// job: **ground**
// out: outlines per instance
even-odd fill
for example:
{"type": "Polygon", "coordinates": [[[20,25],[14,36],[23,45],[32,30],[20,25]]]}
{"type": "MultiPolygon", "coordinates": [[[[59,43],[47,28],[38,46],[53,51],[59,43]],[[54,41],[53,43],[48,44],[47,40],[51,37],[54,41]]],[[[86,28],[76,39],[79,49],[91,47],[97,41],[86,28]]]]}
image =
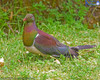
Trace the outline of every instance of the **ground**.
{"type": "Polygon", "coordinates": [[[78,29],[66,26],[67,25],[59,25],[53,26],[50,28],[46,27],[50,25],[46,25],[45,30],[43,27],[43,29],[38,25],[40,29],[54,36],[61,42],[69,46],[88,45],[97,45],[97,47],[92,49],[83,50],[79,51],[79,55],[78,59],[73,59],[71,60],[62,56],[60,58],[56,58],[60,61],[60,65],[54,58],[45,57],[41,57],[41,56],[30,53],[28,53],[26,49],[24,47],[22,40],[22,36],[23,28],[22,31],[20,33],[15,36],[12,34],[9,35],[8,39],[5,37],[0,39],[0,56],[4,58],[4,67],[0,68],[0,77],[3,78],[13,77],[14,78],[27,78],[30,80],[33,78],[34,79],[39,80],[39,79],[43,80],[47,79],[52,80],[59,80],[57,79],[64,80],[99,80],[100,78],[100,45],[99,47],[100,41],[100,30],[99,28],[93,29],[88,29],[82,30],[84,29],[78,29]]]}

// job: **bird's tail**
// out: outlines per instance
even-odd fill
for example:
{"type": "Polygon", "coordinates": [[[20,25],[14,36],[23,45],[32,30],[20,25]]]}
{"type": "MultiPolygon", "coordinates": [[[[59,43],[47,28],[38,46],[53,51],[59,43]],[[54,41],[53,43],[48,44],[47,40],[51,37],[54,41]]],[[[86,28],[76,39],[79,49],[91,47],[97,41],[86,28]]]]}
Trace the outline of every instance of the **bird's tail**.
{"type": "Polygon", "coordinates": [[[78,51],[84,49],[89,49],[97,46],[95,45],[84,45],[82,46],[70,47],[69,48],[70,54],[71,52],[72,58],[74,55],[77,59],[78,54],[79,56],[78,51]]]}
{"type": "Polygon", "coordinates": [[[86,49],[90,49],[91,48],[96,47],[96,45],[84,45],[80,46],[77,46],[78,50],[86,49]]]}

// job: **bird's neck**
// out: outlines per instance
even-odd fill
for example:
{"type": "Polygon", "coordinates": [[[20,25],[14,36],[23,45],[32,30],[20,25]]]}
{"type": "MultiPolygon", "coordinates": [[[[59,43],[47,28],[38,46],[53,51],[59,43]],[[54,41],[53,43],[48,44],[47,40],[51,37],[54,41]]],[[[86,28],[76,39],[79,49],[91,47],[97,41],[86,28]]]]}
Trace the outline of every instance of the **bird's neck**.
{"type": "Polygon", "coordinates": [[[36,27],[36,24],[34,20],[33,22],[33,26],[36,31],[40,30],[36,27]]]}
{"type": "Polygon", "coordinates": [[[28,25],[27,26],[32,28],[36,30],[37,32],[39,30],[36,26],[35,20],[28,20],[27,23],[28,25]],[[31,25],[31,26],[30,27],[30,25],[31,25]]]}
{"type": "Polygon", "coordinates": [[[23,37],[23,41],[25,46],[32,46],[33,43],[35,38],[38,33],[38,29],[39,30],[36,26],[35,21],[33,22],[29,22],[24,28],[23,37]]]}

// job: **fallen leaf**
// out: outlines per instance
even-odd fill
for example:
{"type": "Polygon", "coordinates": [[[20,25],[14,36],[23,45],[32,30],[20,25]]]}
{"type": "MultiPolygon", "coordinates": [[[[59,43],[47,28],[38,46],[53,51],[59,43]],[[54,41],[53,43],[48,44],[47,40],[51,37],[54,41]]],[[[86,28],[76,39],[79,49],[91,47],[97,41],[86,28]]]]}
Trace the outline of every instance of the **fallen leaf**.
{"type": "Polygon", "coordinates": [[[13,18],[13,12],[11,10],[10,18],[10,22],[13,18]]]}
{"type": "Polygon", "coordinates": [[[57,70],[49,70],[48,72],[44,71],[42,72],[44,73],[48,73],[56,71],[57,70]]]}
{"type": "Polygon", "coordinates": [[[56,64],[61,64],[59,60],[56,59],[54,62],[58,63],[56,64]]]}
{"type": "Polygon", "coordinates": [[[1,58],[0,59],[0,67],[3,67],[4,65],[4,61],[3,57],[1,58]]]}
{"type": "Polygon", "coordinates": [[[20,62],[22,61],[18,60],[19,63],[22,63],[20,62]]]}
{"type": "Polygon", "coordinates": [[[30,51],[26,51],[27,55],[29,52],[30,51]]]}

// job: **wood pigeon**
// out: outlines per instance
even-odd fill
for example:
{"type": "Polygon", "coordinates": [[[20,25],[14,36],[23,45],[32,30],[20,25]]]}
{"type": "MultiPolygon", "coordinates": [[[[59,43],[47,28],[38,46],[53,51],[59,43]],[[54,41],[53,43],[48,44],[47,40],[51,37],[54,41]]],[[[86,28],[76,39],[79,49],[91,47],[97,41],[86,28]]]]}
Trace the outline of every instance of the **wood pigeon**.
{"type": "Polygon", "coordinates": [[[87,49],[92,48],[97,46],[95,45],[86,45],[74,47],[70,47],[65,45],[61,43],[55,38],[53,36],[46,33],[40,30],[36,27],[35,20],[34,16],[31,14],[27,14],[23,20],[23,21],[27,21],[27,23],[24,28],[23,35],[23,42],[26,49],[30,52],[44,56],[48,54],[49,55],[56,57],[60,57],[61,54],[65,56],[65,57],[69,57],[70,59],[70,57],[74,58],[74,55],[77,59],[78,54],[79,56],[78,51],[83,49],[87,49]]]}

